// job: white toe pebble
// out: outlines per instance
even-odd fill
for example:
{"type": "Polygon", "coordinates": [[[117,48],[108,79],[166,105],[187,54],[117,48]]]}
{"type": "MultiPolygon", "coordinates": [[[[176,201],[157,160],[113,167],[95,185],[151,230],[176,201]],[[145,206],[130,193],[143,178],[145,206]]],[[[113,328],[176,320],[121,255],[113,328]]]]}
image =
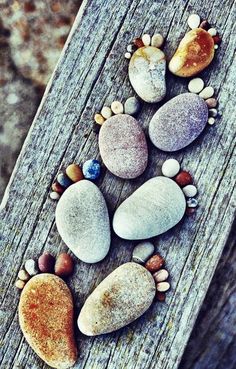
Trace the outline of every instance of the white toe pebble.
{"type": "Polygon", "coordinates": [[[188,85],[188,90],[193,93],[198,93],[202,91],[204,87],[204,81],[200,78],[195,78],[191,80],[190,81],[188,85]]]}
{"type": "Polygon", "coordinates": [[[149,34],[144,34],[142,37],[143,44],[146,46],[149,46],[151,42],[151,38],[149,34]]]}
{"type": "Polygon", "coordinates": [[[199,15],[197,14],[191,14],[189,17],[187,22],[190,28],[193,29],[198,28],[199,24],[200,26],[200,20],[201,22],[199,15]]]}
{"type": "Polygon", "coordinates": [[[165,161],[162,166],[162,174],[167,177],[171,178],[177,175],[180,169],[180,165],[178,161],[175,159],[169,159],[165,161]]]}
{"type": "Polygon", "coordinates": [[[209,109],[209,114],[211,117],[215,117],[219,114],[218,113],[217,109],[213,108],[211,109],[209,109]]]}
{"type": "Polygon", "coordinates": [[[166,280],[167,280],[167,279],[169,275],[168,271],[165,269],[160,269],[160,270],[153,274],[153,277],[154,279],[157,283],[162,282],[166,280]]]}
{"type": "Polygon", "coordinates": [[[130,52],[126,52],[125,55],[124,55],[126,59],[131,59],[131,53],[130,52]]]}
{"type": "Polygon", "coordinates": [[[182,188],[184,189],[182,189],[186,197],[194,197],[197,193],[197,188],[193,185],[188,185],[184,187],[182,188]]]}
{"type": "Polygon", "coordinates": [[[219,45],[215,44],[217,45],[214,45],[214,49],[218,49],[219,45]]]}
{"type": "Polygon", "coordinates": [[[112,101],[111,108],[111,109],[114,114],[122,114],[124,110],[124,108],[122,103],[118,101],[114,101],[113,103],[112,101]]]}
{"type": "Polygon", "coordinates": [[[210,28],[208,31],[208,33],[212,36],[216,36],[217,32],[218,31],[214,28],[210,28]]]}
{"type": "Polygon", "coordinates": [[[156,34],[152,36],[151,42],[151,46],[158,48],[159,48],[163,45],[164,39],[162,35],[160,34],[156,34]]]}
{"type": "Polygon", "coordinates": [[[106,119],[110,118],[112,115],[112,111],[110,107],[104,106],[101,111],[101,115],[106,119]]]}
{"type": "Polygon", "coordinates": [[[60,196],[60,194],[54,191],[49,194],[51,195],[49,195],[52,200],[59,200],[60,196]]]}
{"type": "Polygon", "coordinates": [[[214,95],[214,91],[213,87],[209,86],[205,87],[199,94],[199,96],[203,98],[203,99],[207,99],[213,96],[214,95]]]}
{"type": "Polygon", "coordinates": [[[208,124],[210,125],[214,125],[215,123],[215,118],[211,117],[208,119],[208,124]]]}
{"type": "Polygon", "coordinates": [[[157,291],[161,292],[165,292],[169,290],[170,288],[170,284],[167,282],[159,282],[161,283],[157,283],[157,291]]]}

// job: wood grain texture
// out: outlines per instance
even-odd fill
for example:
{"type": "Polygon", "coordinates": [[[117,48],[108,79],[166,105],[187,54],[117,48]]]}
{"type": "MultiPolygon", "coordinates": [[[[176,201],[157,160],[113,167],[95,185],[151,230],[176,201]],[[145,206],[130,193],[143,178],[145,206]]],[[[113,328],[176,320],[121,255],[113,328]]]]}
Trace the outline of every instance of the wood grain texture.
{"type": "MultiPolygon", "coordinates": [[[[154,240],[158,251],[166,258],[167,266],[171,273],[172,289],[165,304],[156,304],[140,319],[124,329],[109,335],[93,338],[84,337],[77,331],[80,356],[75,368],[86,369],[172,369],[177,368],[218,261],[225,245],[233,222],[235,199],[234,180],[235,176],[233,99],[236,75],[233,62],[235,39],[232,19],[236,9],[232,0],[216,0],[210,4],[204,1],[165,0],[149,2],[142,0],[88,0],[80,11],[53,76],[51,80],[18,160],[4,199],[1,214],[1,246],[0,263],[1,267],[0,364],[1,369],[14,368],[47,368],[28,346],[23,338],[18,325],[17,308],[19,297],[13,286],[19,270],[27,258],[39,255],[44,249],[55,254],[66,249],[57,232],[54,219],[55,204],[48,197],[50,187],[58,171],[73,161],[80,163],[89,158],[99,157],[97,136],[92,130],[93,114],[114,99],[123,100],[133,94],[127,76],[127,61],[123,57],[127,43],[135,36],[147,32],[161,32],[167,39],[164,49],[168,57],[172,55],[179,40],[187,29],[187,17],[193,10],[217,26],[224,39],[213,63],[202,75],[205,81],[214,87],[219,100],[222,116],[213,127],[208,127],[198,140],[186,149],[172,155],[180,161],[183,168],[190,170],[198,187],[200,207],[194,217],[183,221],[171,231],[154,240]]],[[[124,241],[113,235],[111,251],[106,259],[97,265],[87,265],[78,261],[75,273],[70,283],[78,313],[86,297],[102,279],[121,263],[129,261],[134,243],[124,241]]],[[[98,184],[106,198],[111,216],[116,207],[143,182],[158,173],[160,166],[169,155],[159,151],[149,144],[150,159],[148,169],[141,177],[133,181],[120,180],[104,170],[98,184]]],[[[187,81],[167,74],[167,99],[187,90],[187,81]]],[[[151,106],[145,104],[138,120],[146,130],[152,116],[159,105],[151,106]]]]}
{"type": "Polygon", "coordinates": [[[216,369],[234,369],[236,366],[236,313],[235,309],[236,303],[236,290],[235,286],[236,274],[236,249],[235,247],[236,233],[235,223],[220,260],[210,286],[206,297],[202,306],[189,341],[184,353],[179,369],[201,369],[205,368],[216,369]]]}

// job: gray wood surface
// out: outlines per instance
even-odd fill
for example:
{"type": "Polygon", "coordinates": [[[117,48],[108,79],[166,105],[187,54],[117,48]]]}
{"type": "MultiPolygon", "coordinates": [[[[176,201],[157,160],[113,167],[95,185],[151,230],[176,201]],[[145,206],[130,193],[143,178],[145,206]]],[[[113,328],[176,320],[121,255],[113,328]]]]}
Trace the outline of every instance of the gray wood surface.
{"type": "MultiPolygon", "coordinates": [[[[116,369],[177,368],[198,313],[230,231],[233,222],[235,194],[234,189],[234,107],[232,97],[234,91],[236,75],[233,61],[235,42],[233,25],[234,3],[228,0],[212,2],[210,7],[205,1],[143,1],[126,0],[120,1],[88,0],[80,11],[64,50],[20,155],[3,201],[3,208],[1,212],[1,246],[0,263],[1,267],[0,368],[47,368],[27,345],[19,329],[17,311],[19,296],[13,285],[20,267],[28,257],[38,256],[44,249],[55,253],[67,249],[60,239],[55,226],[54,217],[55,204],[48,197],[50,186],[58,171],[74,160],[80,163],[89,158],[99,157],[96,134],[92,130],[93,113],[116,98],[123,100],[132,94],[127,75],[127,62],[123,57],[127,43],[135,36],[145,32],[161,31],[167,38],[165,49],[167,56],[171,55],[184,32],[188,29],[186,22],[189,14],[194,11],[216,24],[223,38],[223,42],[213,63],[202,75],[205,81],[213,86],[219,99],[222,116],[214,127],[208,127],[200,138],[189,147],[173,156],[180,160],[182,167],[191,171],[198,187],[200,207],[194,217],[183,221],[171,231],[155,239],[155,244],[166,260],[171,276],[172,289],[165,304],[156,304],[138,321],[119,331],[109,335],[93,338],[84,337],[77,331],[80,356],[75,368],[116,369]]],[[[117,266],[130,259],[133,243],[124,241],[113,236],[111,251],[106,259],[97,265],[87,265],[78,261],[75,273],[70,283],[75,299],[77,314],[86,297],[101,280],[117,266]]],[[[156,175],[163,160],[171,156],[159,151],[150,145],[149,166],[144,175],[134,181],[122,181],[105,170],[98,184],[105,195],[111,215],[120,202],[149,177],[156,175]]],[[[187,90],[187,81],[168,75],[168,98],[187,90]]],[[[145,104],[138,119],[146,130],[149,120],[159,105],[149,106],[145,104]]]]}
{"type": "Polygon", "coordinates": [[[196,322],[189,341],[184,353],[179,369],[235,369],[236,365],[236,312],[235,308],[236,304],[236,250],[235,246],[236,232],[235,223],[220,260],[196,322]]]}

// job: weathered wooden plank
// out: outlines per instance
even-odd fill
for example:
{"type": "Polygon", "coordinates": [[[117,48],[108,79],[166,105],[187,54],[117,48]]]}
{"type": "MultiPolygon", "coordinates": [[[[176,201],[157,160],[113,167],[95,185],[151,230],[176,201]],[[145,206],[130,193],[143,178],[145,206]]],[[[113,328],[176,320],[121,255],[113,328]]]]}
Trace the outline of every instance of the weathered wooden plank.
{"type": "Polygon", "coordinates": [[[236,252],[235,245],[236,233],[234,224],[228,241],[216,270],[206,297],[202,306],[200,312],[184,354],[179,368],[184,369],[200,369],[204,368],[219,369],[234,369],[236,365],[236,333],[235,329],[236,323],[236,313],[235,309],[236,301],[236,291],[235,287],[236,273],[236,252]]]}
{"type": "MultiPolygon", "coordinates": [[[[44,249],[55,253],[65,248],[57,233],[54,221],[54,206],[48,197],[49,188],[58,170],[74,160],[80,163],[91,157],[99,157],[96,134],[92,130],[92,114],[114,98],[124,99],[132,93],[127,76],[127,62],[122,58],[126,45],[130,39],[144,31],[150,32],[161,31],[167,38],[165,49],[169,57],[186,28],[187,15],[194,10],[214,23],[217,18],[217,26],[223,36],[223,43],[212,66],[202,74],[205,80],[214,86],[218,95],[222,117],[216,126],[210,128],[190,147],[174,155],[182,165],[193,173],[200,192],[199,197],[201,205],[194,220],[186,219],[172,231],[154,240],[158,249],[165,257],[172,276],[172,290],[167,299],[167,304],[155,304],[146,315],[133,324],[113,334],[95,338],[84,337],[78,332],[78,344],[81,353],[76,368],[126,368],[130,369],[149,368],[177,368],[185,346],[214,271],[228,236],[233,219],[234,187],[233,103],[230,98],[234,91],[235,69],[233,62],[235,43],[232,21],[235,8],[232,0],[215,1],[210,6],[204,1],[156,1],[152,2],[129,0],[89,0],[85,5],[83,16],[77,18],[61,59],[56,69],[19,158],[4,200],[1,226],[2,248],[0,257],[1,273],[1,331],[0,368],[16,368],[18,363],[25,368],[39,368],[46,367],[33,353],[22,338],[17,321],[17,310],[18,296],[12,285],[23,262],[27,257],[39,254],[44,249]]],[[[130,259],[133,243],[120,240],[114,235],[110,255],[101,263],[91,266],[78,262],[75,274],[70,284],[74,294],[78,311],[90,291],[115,267],[130,259]]],[[[143,182],[156,174],[163,160],[170,156],[155,149],[150,144],[150,166],[142,177],[132,182],[118,179],[106,171],[98,183],[108,202],[111,215],[118,204],[143,182]]],[[[187,82],[168,74],[168,98],[186,90],[187,82]]],[[[145,105],[139,119],[145,128],[157,107],[145,105]]]]}

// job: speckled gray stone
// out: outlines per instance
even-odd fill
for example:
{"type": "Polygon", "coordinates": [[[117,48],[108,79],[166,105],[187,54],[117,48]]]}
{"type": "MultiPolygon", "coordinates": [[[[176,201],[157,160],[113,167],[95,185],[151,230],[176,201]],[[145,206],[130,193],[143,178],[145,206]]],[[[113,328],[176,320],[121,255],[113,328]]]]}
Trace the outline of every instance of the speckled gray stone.
{"type": "Polygon", "coordinates": [[[111,172],[119,177],[127,179],[135,178],[142,174],[146,168],[148,159],[148,150],[145,135],[140,125],[136,119],[126,114],[118,114],[106,120],[102,126],[99,133],[99,148],[102,159],[105,165],[111,172]]]}
{"type": "Polygon", "coordinates": [[[133,96],[131,97],[130,97],[125,101],[124,108],[125,113],[133,116],[137,115],[141,108],[141,104],[139,100],[135,97],[133,96]]]}
{"type": "Polygon", "coordinates": [[[170,178],[159,176],[161,177],[155,177],[147,181],[119,206],[114,215],[113,220],[113,227],[116,234],[122,238],[130,240],[148,239],[163,233],[175,226],[182,218],[185,212],[186,206],[186,201],[183,193],[179,186],[170,178]]]}
{"type": "Polygon", "coordinates": [[[151,120],[149,127],[149,136],[154,145],[161,150],[170,152],[179,150],[185,147],[194,141],[200,134],[206,126],[208,117],[208,109],[204,100],[196,94],[190,93],[184,93],[173,98],[165,104],[156,112],[151,120]]]}
{"type": "Polygon", "coordinates": [[[150,272],[142,266],[135,263],[130,262],[120,266],[116,269],[102,281],[87,299],[78,317],[78,326],[81,332],[89,336],[94,336],[111,332],[121,328],[127,325],[135,320],[139,317],[149,308],[153,301],[155,294],[155,282],[150,272]]]}
{"type": "Polygon", "coordinates": [[[82,180],[70,186],[62,195],[57,205],[56,212],[56,223],[58,231],[61,237],[66,244],[79,259],[87,263],[95,263],[103,259],[108,253],[110,245],[110,227],[107,207],[103,195],[97,186],[93,183],[87,180],[82,180]]]}
{"type": "Polygon", "coordinates": [[[162,100],[165,96],[166,92],[166,80],[165,82],[166,65],[165,54],[161,50],[156,48],[152,46],[148,46],[139,48],[135,51],[130,61],[129,66],[129,78],[132,86],[140,98],[147,102],[152,103],[158,102],[162,100]]]}

